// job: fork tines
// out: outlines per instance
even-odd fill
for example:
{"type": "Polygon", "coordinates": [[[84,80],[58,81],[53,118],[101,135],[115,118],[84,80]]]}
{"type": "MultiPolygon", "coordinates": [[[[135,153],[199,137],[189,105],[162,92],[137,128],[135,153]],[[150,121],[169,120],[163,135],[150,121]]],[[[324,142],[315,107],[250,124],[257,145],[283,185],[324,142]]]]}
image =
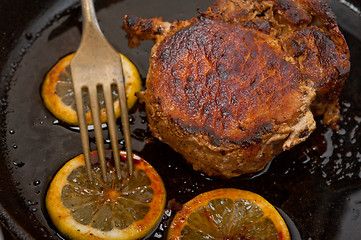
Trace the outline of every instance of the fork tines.
{"type": "MultiPolygon", "coordinates": [[[[89,177],[91,178],[91,172],[90,151],[88,129],[87,123],[85,117],[85,113],[83,99],[83,92],[86,88],[88,92],[91,114],[93,121],[96,144],[103,177],[106,181],[107,172],[106,168],[105,155],[104,140],[101,120],[100,117],[100,111],[98,95],[98,87],[101,87],[103,91],[107,120],[108,129],[110,137],[111,147],[113,151],[114,162],[119,179],[120,177],[120,162],[119,149],[116,124],[113,103],[111,86],[115,83],[99,83],[94,86],[94,85],[90,83],[79,87],[75,82],[74,86],[75,100],[77,108],[79,123],[82,145],[89,177]]],[[[128,159],[129,174],[132,175],[133,169],[132,162],[131,143],[129,127],[129,119],[127,106],[125,98],[126,98],[123,79],[116,84],[120,101],[122,126],[123,126],[123,133],[127,152],[127,156],[131,156],[131,160],[128,159]]],[[[78,78],[76,68],[72,67],[72,75],[76,82],[78,78]]],[[[85,73],[81,73],[83,78],[85,77],[85,73]]],[[[104,79],[103,82],[109,82],[104,79]]]]}

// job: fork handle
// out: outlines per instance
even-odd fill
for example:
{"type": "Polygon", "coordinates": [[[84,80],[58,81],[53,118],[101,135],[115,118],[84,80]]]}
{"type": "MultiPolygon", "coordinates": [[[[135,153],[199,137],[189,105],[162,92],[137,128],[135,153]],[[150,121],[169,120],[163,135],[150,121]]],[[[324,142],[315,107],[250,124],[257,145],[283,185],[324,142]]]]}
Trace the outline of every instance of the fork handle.
{"type": "Polygon", "coordinates": [[[86,28],[92,26],[100,30],[100,28],[96,17],[95,10],[93,2],[93,0],[81,0],[82,11],[83,21],[83,28],[86,28]]]}

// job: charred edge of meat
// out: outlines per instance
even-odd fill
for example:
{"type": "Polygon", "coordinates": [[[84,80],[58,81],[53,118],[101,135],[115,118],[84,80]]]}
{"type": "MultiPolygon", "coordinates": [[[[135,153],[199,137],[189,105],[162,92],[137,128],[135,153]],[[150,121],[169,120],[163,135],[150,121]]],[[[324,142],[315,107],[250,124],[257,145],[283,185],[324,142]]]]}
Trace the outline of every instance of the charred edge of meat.
{"type": "Polygon", "coordinates": [[[123,27],[127,33],[128,43],[129,47],[135,47],[139,45],[141,40],[155,40],[157,35],[162,35],[167,28],[167,26],[161,17],[150,19],[142,19],[137,16],[133,15],[125,15],[123,22],[123,27]]]}
{"type": "Polygon", "coordinates": [[[183,134],[192,134],[197,135],[201,134],[211,142],[213,146],[219,147],[223,147],[231,145],[240,146],[243,148],[247,148],[252,145],[261,143],[263,140],[268,138],[271,133],[275,130],[273,124],[269,123],[266,123],[257,130],[255,134],[248,138],[243,139],[239,141],[235,141],[231,139],[221,139],[214,133],[213,129],[202,129],[198,127],[193,127],[183,124],[181,120],[170,118],[168,122],[171,122],[180,129],[186,132],[183,134]]]}

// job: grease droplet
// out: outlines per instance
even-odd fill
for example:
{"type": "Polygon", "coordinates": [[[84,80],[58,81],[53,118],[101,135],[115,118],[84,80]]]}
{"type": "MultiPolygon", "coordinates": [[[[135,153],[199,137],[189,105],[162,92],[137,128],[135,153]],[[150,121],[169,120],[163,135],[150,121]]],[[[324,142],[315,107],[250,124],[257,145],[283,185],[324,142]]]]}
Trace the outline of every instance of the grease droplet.
{"type": "Polygon", "coordinates": [[[30,200],[27,201],[28,206],[38,205],[37,204],[39,203],[37,202],[33,202],[30,200]]]}
{"type": "Polygon", "coordinates": [[[22,167],[26,164],[23,162],[18,162],[20,163],[14,162],[13,163],[14,165],[18,167],[22,167]]]}
{"type": "Polygon", "coordinates": [[[41,181],[37,180],[33,182],[34,187],[35,186],[40,185],[41,181]]]}

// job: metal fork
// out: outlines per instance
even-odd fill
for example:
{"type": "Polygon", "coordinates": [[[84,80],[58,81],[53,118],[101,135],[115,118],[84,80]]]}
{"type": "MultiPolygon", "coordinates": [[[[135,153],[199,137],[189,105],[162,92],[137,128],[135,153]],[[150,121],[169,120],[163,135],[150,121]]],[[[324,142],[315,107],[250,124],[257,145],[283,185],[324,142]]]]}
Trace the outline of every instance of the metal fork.
{"type": "Polygon", "coordinates": [[[89,178],[92,180],[88,130],[84,112],[84,105],[81,92],[87,88],[88,92],[90,105],[94,127],[96,143],[103,179],[107,182],[107,174],[103,135],[100,117],[99,102],[97,94],[97,88],[102,87],[104,95],[106,114],[114,161],[118,177],[120,179],[120,160],[116,126],[113,104],[111,86],[116,85],[119,97],[121,112],[121,120],[123,128],[123,132],[126,148],[129,175],[133,174],[133,158],[130,135],[128,109],[126,99],[125,83],[121,59],[119,54],[107,41],[101,31],[97,20],[92,0],[81,0],[83,23],[83,31],[80,45],[70,64],[78,116],[83,151],[89,178]]]}

